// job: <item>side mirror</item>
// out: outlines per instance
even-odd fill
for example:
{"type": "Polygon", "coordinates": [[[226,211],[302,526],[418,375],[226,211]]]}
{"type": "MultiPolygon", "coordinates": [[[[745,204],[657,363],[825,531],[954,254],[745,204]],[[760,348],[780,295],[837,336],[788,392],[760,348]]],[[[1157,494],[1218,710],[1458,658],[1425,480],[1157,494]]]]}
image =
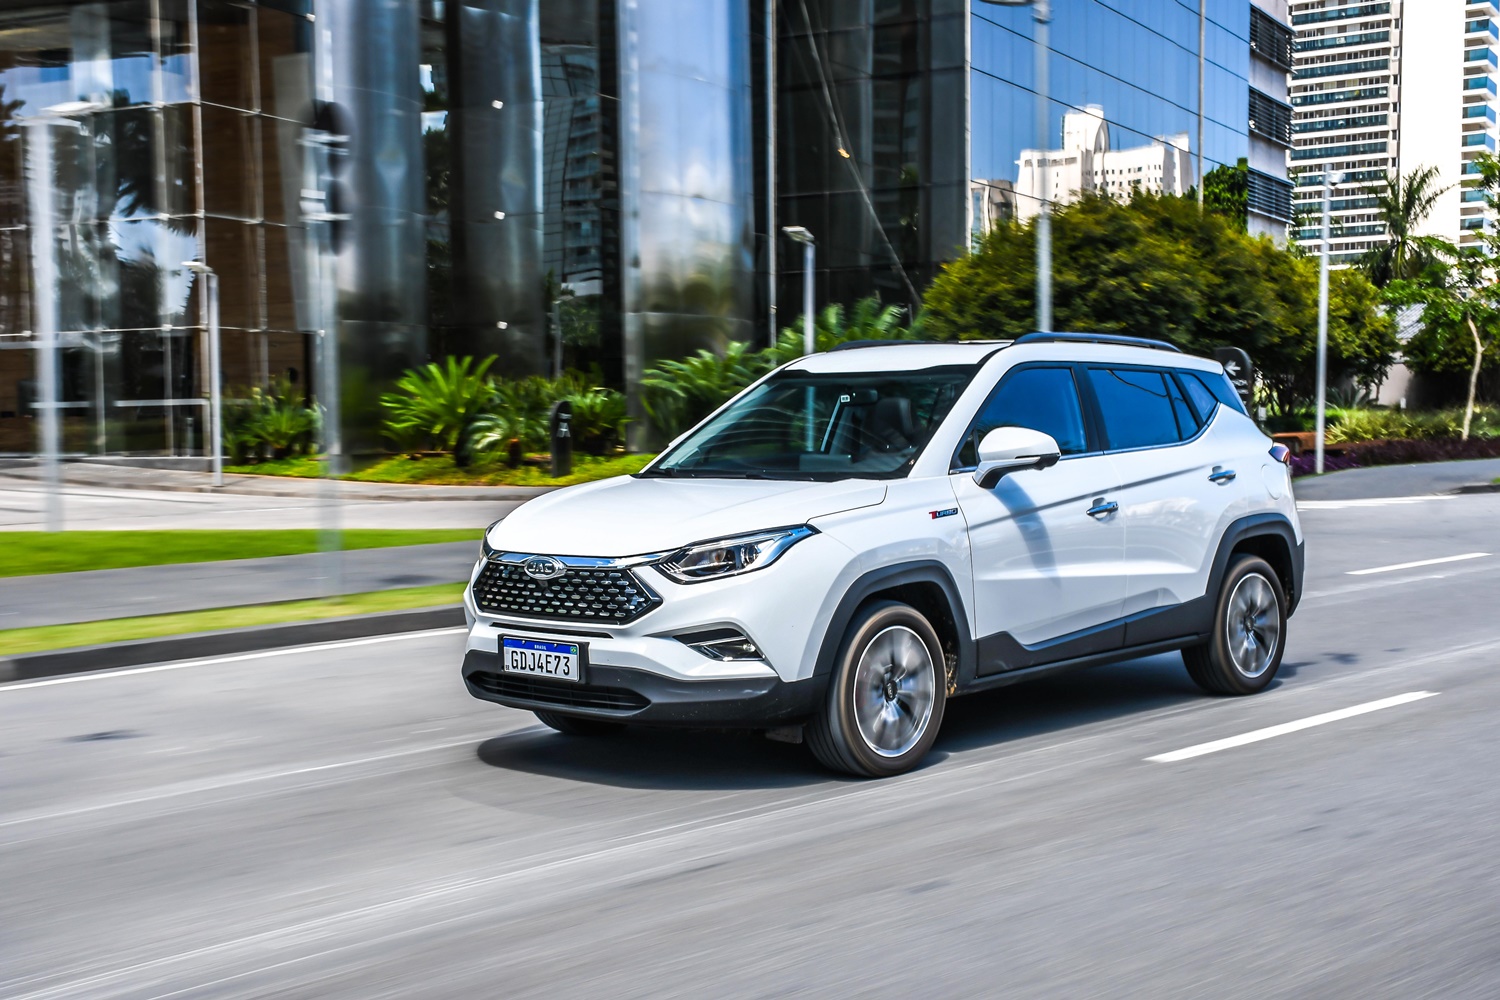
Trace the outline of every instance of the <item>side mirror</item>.
{"type": "Polygon", "coordinates": [[[994,429],[984,436],[978,447],[978,464],[973,474],[974,481],[982,489],[993,489],[1007,473],[1024,469],[1044,469],[1056,464],[1060,457],[1060,448],[1050,435],[1029,428],[1006,426],[994,429]]]}

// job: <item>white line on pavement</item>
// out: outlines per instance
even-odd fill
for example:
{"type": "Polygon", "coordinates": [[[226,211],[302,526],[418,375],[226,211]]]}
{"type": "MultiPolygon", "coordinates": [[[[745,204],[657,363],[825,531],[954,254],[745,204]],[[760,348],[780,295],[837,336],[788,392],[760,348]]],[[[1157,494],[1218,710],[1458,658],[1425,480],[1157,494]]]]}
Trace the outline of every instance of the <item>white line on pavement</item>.
{"type": "Polygon", "coordinates": [[[1402,497],[1368,498],[1337,500],[1305,500],[1295,502],[1298,511],[1323,510],[1340,510],[1350,508],[1378,507],[1415,504],[1431,501],[1455,500],[1455,495],[1439,494],[1402,497]]]}
{"type": "Polygon", "coordinates": [[[332,650],[420,638],[426,638],[467,632],[466,626],[451,627],[399,633],[357,639],[298,645],[229,656],[177,661],[140,667],[103,670],[39,680],[0,684],[0,693],[23,689],[151,673],[196,667],[210,666],[317,650],[332,650]]]}
{"type": "Polygon", "coordinates": [[[1150,762],[1166,763],[1177,762],[1322,725],[1432,697],[1438,692],[1421,691],[1408,693],[1253,731],[1236,736],[1191,746],[1183,749],[1146,758],[1150,762]]]}
{"type": "Polygon", "coordinates": [[[1390,572],[1481,558],[1491,554],[1484,552],[1472,552],[1458,555],[1402,563],[1350,571],[1345,574],[1360,576],[1390,572]]]}

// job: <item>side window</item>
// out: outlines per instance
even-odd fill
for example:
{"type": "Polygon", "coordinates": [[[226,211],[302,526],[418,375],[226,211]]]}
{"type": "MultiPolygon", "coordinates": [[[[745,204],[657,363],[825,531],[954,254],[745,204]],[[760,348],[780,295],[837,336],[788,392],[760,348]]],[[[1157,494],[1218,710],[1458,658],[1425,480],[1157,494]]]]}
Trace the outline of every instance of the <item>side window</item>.
{"type": "Polygon", "coordinates": [[[1203,382],[1197,377],[1197,373],[1186,371],[1178,371],[1178,375],[1196,412],[1202,423],[1207,423],[1218,404],[1218,400],[1203,382]]]}
{"type": "Polygon", "coordinates": [[[1008,374],[986,402],[975,419],[958,453],[957,466],[968,468],[977,465],[977,444],[988,432],[1002,426],[1020,426],[1047,433],[1056,440],[1063,455],[1080,454],[1088,449],[1079,394],[1070,368],[1024,368],[1008,374]]]}
{"type": "Polygon", "coordinates": [[[1170,372],[1163,372],[1179,428],[1180,439],[1185,440],[1194,436],[1206,421],[1200,421],[1197,415],[1184,396],[1182,388],[1170,372]]]}
{"type": "Polygon", "coordinates": [[[1158,371],[1127,369],[1089,368],[1088,375],[1099,404],[1109,448],[1116,450],[1172,444],[1182,439],[1164,375],[1158,371]]]}
{"type": "Polygon", "coordinates": [[[1195,371],[1190,375],[1202,383],[1217,400],[1232,409],[1242,413],[1246,412],[1243,402],[1226,375],[1195,371]]]}

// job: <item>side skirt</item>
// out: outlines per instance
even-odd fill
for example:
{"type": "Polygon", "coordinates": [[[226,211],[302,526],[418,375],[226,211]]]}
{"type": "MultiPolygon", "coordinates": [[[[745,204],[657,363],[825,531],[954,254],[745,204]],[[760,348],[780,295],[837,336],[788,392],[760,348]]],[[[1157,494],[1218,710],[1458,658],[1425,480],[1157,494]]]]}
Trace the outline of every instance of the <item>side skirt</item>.
{"type": "Polygon", "coordinates": [[[1068,671],[1088,668],[1140,657],[1178,650],[1205,641],[1205,635],[1191,635],[1134,646],[1114,648],[1106,652],[1096,653],[1008,671],[977,678],[960,688],[953,696],[961,696],[1068,671]]]}

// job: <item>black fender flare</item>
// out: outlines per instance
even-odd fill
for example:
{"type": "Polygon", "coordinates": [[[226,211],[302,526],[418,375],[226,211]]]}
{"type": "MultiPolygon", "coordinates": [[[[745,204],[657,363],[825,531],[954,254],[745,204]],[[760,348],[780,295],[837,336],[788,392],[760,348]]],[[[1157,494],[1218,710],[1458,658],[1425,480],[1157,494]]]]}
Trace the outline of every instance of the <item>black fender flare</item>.
{"type": "Polygon", "coordinates": [[[1289,617],[1296,609],[1302,595],[1305,565],[1305,546],[1297,540],[1295,531],[1290,521],[1284,514],[1268,512],[1241,517],[1230,524],[1221,538],[1208,577],[1209,584],[1206,596],[1212,601],[1216,598],[1227,570],[1231,554],[1238,545],[1247,540],[1260,537],[1272,537],[1282,541],[1286,550],[1286,565],[1278,568],[1286,571],[1289,577],[1286,583],[1289,617]]]}
{"type": "Polygon", "coordinates": [[[841,644],[855,614],[862,605],[874,595],[891,588],[918,583],[936,585],[944,595],[953,621],[958,653],[957,677],[960,685],[973,676],[976,662],[975,644],[969,629],[966,606],[957,583],[946,565],[939,560],[915,560],[878,568],[867,572],[857,578],[840,599],[830,619],[815,661],[813,677],[825,679],[830,675],[841,644]]]}

